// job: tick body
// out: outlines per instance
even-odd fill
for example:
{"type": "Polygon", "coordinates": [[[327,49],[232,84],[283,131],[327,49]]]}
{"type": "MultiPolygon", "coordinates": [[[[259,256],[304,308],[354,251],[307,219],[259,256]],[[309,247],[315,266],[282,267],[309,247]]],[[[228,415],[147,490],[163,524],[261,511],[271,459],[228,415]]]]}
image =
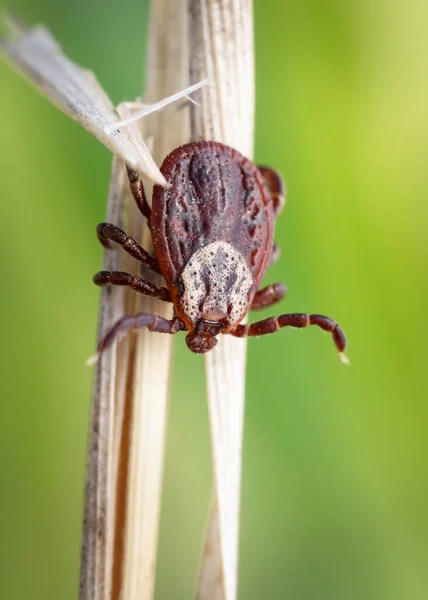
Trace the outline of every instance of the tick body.
{"type": "Polygon", "coordinates": [[[170,187],[154,186],[151,209],[147,202],[142,182],[136,172],[128,169],[131,190],[138,206],[148,222],[152,237],[156,258],[151,257],[137,242],[111,224],[98,225],[98,238],[108,248],[111,241],[118,243],[129,253],[152,270],[162,273],[167,287],[157,288],[149,282],[122,272],[100,272],[93,278],[96,284],[126,285],[141,293],[157,297],[174,304],[174,317],[170,320],[146,314],[123,317],[107,334],[99,344],[98,352],[102,352],[120,335],[131,328],[146,327],[153,331],[172,333],[187,331],[186,342],[191,351],[202,354],[214,347],[220,333],[242,337],[271,333],[285,326],[303,327],[314,324],[331,333],[340,353],[345,349],[345,337],[339,326],[326,316],[301,314],[283,315],[248,325],[239,325],[249,310],[269,306],[283,298],[286,286],[275,284],[260,290],[259,286],[268,266],[277,258],[278,250],[274,243],[274,223],[284,203],[284,188],[279,173],[266,167],[257,167],[234,149],[219,143],[202,141],[181,146],[167,156],[160,168],[170,187]]]}

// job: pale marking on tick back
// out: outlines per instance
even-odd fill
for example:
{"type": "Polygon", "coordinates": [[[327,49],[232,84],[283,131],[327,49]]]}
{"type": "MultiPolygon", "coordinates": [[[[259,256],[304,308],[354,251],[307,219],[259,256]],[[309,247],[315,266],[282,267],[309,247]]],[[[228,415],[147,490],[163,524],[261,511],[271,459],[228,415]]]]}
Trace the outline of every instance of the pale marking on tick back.
{"type": "Polygon", "coordinates": [[[228,327],[238,323],[248,311],[248,295],[253,285],[253,278],[242,254],[227,242],[219,241],[200,248],[194,253],[184,269],[181,278],[183,293],[179,300],[183,313],[191,323],[195,324],[199,319],[216,320],[227,318],[228,327]]]}

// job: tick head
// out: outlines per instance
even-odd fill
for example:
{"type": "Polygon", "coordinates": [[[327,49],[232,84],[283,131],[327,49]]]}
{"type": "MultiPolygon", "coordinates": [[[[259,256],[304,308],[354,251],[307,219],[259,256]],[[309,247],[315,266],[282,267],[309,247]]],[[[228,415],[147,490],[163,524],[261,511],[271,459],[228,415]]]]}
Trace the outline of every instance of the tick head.
{"type": "Polygon", "coordinates": [[[211,337],[211,342],[201,342],[201,348],[212,344],[208,349],[193,351],[200,352],[205,352],[215,345],[215,336],[222,331],[227,332],[240,322],[247,312],[251,293],[253,289],[253,278],[242,254],[228,243],[223,241],[218,241],[199,248],[191,257],[182,272],[179,284],[180,291],[177,301],[177,309],[190,329],[190,333],[186,339],[191,350],[191,344],[198,345],[196,339],[206,340],[211,337]],[[214,329],[209,333],[210,327],[214,329]]]}
{"type": "Polygon", "coordinates": [[[218,341],[216,337],[224,328],[224,325],[218,321],[210,321],[201,319],[191,331],[186,335],[186,344],[191,351],[200,354],[205,353],[215,347],[218,341]]]}

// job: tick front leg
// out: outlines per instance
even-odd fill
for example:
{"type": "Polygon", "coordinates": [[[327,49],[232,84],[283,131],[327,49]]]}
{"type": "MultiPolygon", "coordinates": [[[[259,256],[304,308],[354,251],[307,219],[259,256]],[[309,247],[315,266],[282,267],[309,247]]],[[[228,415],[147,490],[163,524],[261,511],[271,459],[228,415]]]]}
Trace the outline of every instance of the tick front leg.
{"type": "Polygon", "coordinates": [[[112,224],[106,223],[102,223],[97,226],[97,236],[102,245],[107,248],[111,248],[110,241],[112,241],[118,244],[129,254],[144,264],[149,268],[157,273],[161,273],[159,266],[158,261],[154,258],[145,250],[137,242],[118,227],[112,224]]]}
{"type": "Polygon", "coordinates": [[[100,342],[97,349],[97,355],[99,355],[114,343],[114,341],[123,336],[128,330],[139,329],[146,327],[152,332],[158,332],[162,333],[173,334],[186,329],[184,324],[177,316],[169,320],[157,316],[144,313],[125,317],[121,319],[111,328],[100,342]]]}
{"type": "Polygon", "coordinates": [[[315,325],[326,331],[331,333],[336,347],[341,354],[344,352],[346,345],[346,338],[340,326],[333,320],[325,316],[313,314],[310,315],[306,314],[297,313],[293,314],[285,314],[278,317],[272,317],[252,324],[238,325],[236,329],[230,333],[236,337],[257,336],[273,333],[284,327],[304,328],[311,325],[315,325]]]}
{"type": "Polygon", "coordinates": [[[286,285],[279,283],[268,286],[257,291],[253,299],[250,309],[252,310],[256,310],[268,307],[278,302],[283,299],[287,292],[286,285]]]}
{"type": "Polygon", "coordinates": [[[94,283],[100,286],[104,286],[108,284],[120,286],[127,286],[138,292],[152,297],[156,297],[163,301],[168,302],[172,301],[170,293],[168,289],[164,287],[159,288],[152,283],[139,277],[131,275],[125,272],[115,271],[101,271],[94,276],[93,279],[94,283]]]}
{"type": "Polygon", "coordinates": [[[151,208],[147,201],[147,200],[143,183],[138,172],[134,170],[127,166],[127,172],[130,184],[131,192],[138,207],[140,211],[147,220],[150,229],[151,212],[151,208]]]}
{"type": "Polygon", "coordinates": [[[286,189],[284,181],[281,174],[277,171],[269,167],[257,165],[258,169],[261,173],[265,183],[271,195],[275,218],[278,217],[285,204],[286,194],[286,189]]]}

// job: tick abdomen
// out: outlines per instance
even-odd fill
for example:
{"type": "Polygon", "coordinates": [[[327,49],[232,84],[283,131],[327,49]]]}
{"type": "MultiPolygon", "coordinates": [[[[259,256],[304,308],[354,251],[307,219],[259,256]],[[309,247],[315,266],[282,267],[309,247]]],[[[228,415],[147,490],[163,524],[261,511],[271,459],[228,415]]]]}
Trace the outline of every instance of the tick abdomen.
{"type": "Polygon", "coordinates": [[[229,243],[222,241],[217,241],[200,248],[192,255],[182,272],[179,286],[182,292],[179,298],[180,306],[186,318],[190,323],[194,324],[201,318],[214,321],[223,319],[227,319],[227,327],[237,324],[241,320],[248,310],[249,296],[253,286],[253,277],[242,254],[229,243]]]}

